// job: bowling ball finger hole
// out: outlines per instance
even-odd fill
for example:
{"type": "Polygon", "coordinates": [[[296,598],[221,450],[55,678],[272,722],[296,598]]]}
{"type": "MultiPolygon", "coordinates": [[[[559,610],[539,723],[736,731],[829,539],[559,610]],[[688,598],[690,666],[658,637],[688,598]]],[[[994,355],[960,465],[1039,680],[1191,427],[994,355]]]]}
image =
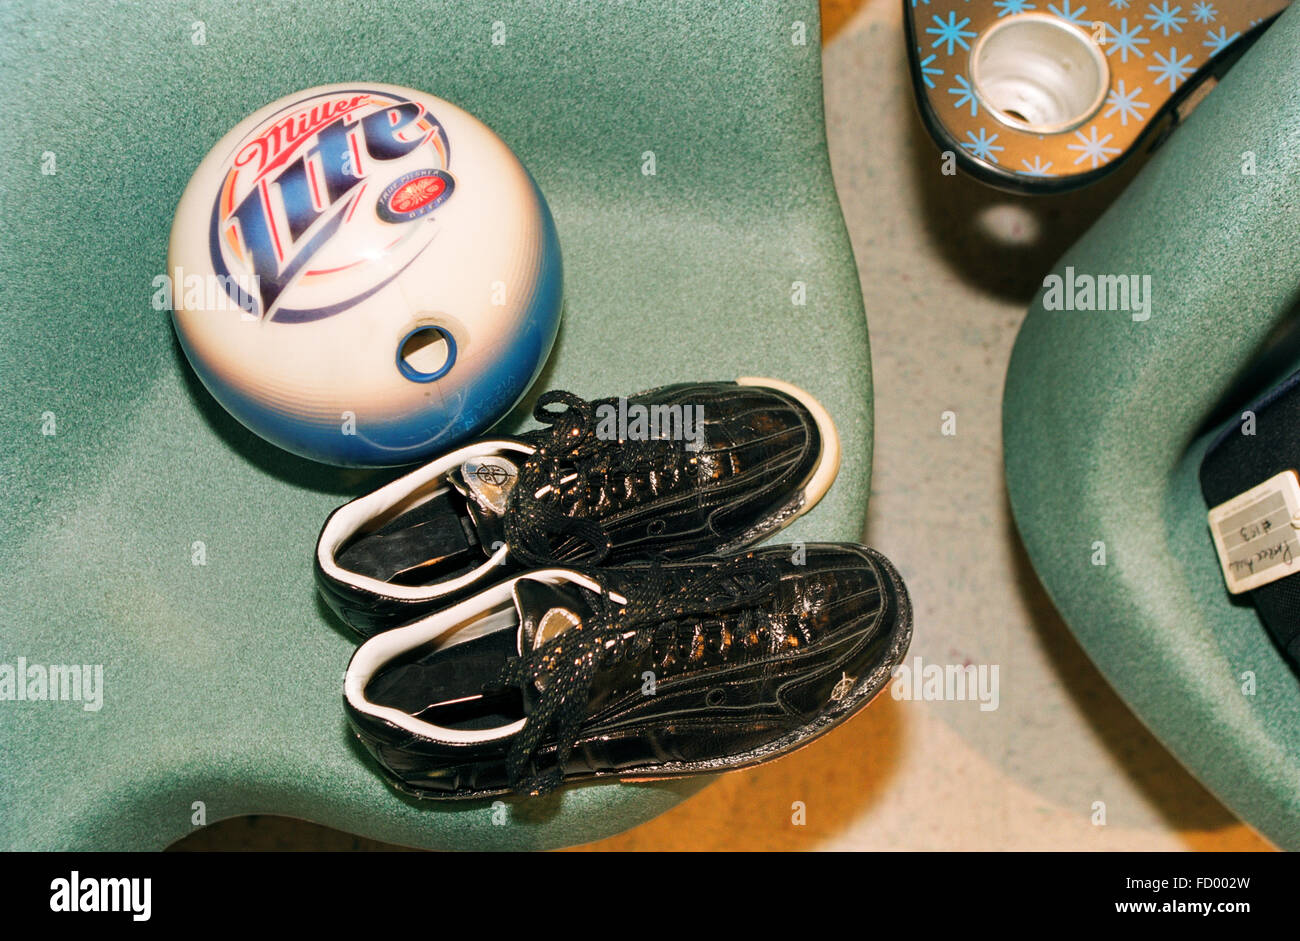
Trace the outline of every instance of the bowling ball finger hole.
{"type": "Polygon", "coordinates": [[[976,39],[970,55],[971,86],[980,103],[997,120],[1016,129],[1041,134],[1068,133],[1093,117],[1104,104],[1110,87],[1110,74],[1105,52],[1087,32],[1052,16],[1036,13],[1024,13],[999,20],[976,39]]]}
{"type": "Polygon", "coordinates": [[[405,335],[398,347],[396,361],[399,370],[407,379],[417,382],[431,382],[444,376],[450,371],[456,356],[456,345],[453,337],[446,329],[435,325],[424,325],[411,331],[405,335]]]}

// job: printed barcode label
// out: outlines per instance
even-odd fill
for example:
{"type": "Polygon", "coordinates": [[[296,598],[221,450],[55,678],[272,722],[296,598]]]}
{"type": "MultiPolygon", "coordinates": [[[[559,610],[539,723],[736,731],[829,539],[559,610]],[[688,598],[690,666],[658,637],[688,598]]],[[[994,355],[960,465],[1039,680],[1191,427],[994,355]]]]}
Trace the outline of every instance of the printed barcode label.
{"type": "Polygon", "coordinates": [[[1209,523],[1229,592],[1239,594],[1300,572],[1300,477],[1293,469],[1282,473],[1210,510],[1209,523]]]}

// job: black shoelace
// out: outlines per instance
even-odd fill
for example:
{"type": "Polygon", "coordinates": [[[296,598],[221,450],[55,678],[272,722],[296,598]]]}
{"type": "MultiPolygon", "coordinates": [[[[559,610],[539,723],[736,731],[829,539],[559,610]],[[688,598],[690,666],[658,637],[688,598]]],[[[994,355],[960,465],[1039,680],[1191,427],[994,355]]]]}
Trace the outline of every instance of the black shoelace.
{"type": "MultiPolygon", "coordinates": [[[[635,660],[653,644],[657,628],[694,615],[714,616],[727,612],[746,611],[775,594],[780,572],[772,561],[750,555],[715,564],[711,569],[694,577],[673,577],[658,565],[645,566],[634,587],[618,593],[626,597],[626,604],[618,604],[605,592],[590,595],[594,614],[530,652],[507,663],[498,679],[499,687],[533,685],[538,695],[522,730],[515,736],[507,756],[507,771],[513,791],[541,795],[559,786],[590,701],[593,680],[601,671],[622,660],[635,660]],[[539,769],[535,758],[538,750],[549,737],[557,743],[553,762],[539,769]]],[[[599,573],[588,573],[598,581],[599,573]]]]}
{"type": "Polygon", "coordinates": [[[591,519],[567,515],[560,507],[560,497],[575,479],[586,481],[595,476],[632,475],[662,454],[667,444],[657,440],[602,441],[597,435],[596,404],[561,389],[544,392],[534,407],[534,418],[550,428],[538,433],[540,444],[521,468],[511,499],[512,505],[504,520],[506,540],[512,554],[526,567],[538,567],[561,561],[580,561],[586,565],[600,565],[612,550],[612,540],[603,526],[591,519]],[[552,404],[564,405],[562,409],[549,409],[552,404]]]}

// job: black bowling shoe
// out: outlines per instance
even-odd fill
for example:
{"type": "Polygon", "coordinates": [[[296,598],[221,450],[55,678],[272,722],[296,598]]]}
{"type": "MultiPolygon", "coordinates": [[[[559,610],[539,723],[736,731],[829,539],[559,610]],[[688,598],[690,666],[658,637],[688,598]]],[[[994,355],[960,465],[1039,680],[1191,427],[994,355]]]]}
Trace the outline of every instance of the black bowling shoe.
{"type": "Polygon", "coordinates": [[[567,781],[609,778],[644,780],[738,769],[786,754],[849,718],[884,688],[911,641],[911,608],[905,588],[893,566],[875,551],[859,545],[769,546],[726,561],[661,563],[583,570],[555,568],[517,575],[439,613],[373,637],[356,650],[345,676],[345,710],[357,734],[398,789],[429,798],[480,798],[506,793],[542,794],[567,781]]]}
{"type": "Polygon", "coordinates": [[[534,415],[548,426],[516,437],[492,436],[461,447],[331,513],[316,545],[315,574],[324,599],[350,625],[365,637],[430,613],[519,571],[555,565],[601,565],[741,552],[803,515],[826,493],[838,469],[838,438],[827,412],[804,391],[774,380],[744,379],[736,381],[670,385],[626,399],[586,401],[562,391],[543,394],[534,415]]]}

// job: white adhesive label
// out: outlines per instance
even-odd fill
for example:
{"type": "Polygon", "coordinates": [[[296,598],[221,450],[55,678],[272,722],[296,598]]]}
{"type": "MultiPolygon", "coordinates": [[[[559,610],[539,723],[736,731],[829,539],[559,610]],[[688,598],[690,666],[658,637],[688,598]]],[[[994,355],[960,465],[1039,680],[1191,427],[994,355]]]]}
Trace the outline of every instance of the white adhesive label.
{"type": "Polygon", "coordinates": [[[1209,511],[1209,523],[1229,592],[1239,594],[1300,572],[1300,478],[1294,470],[1288,470],[1270,479],[1209,511]]]}

